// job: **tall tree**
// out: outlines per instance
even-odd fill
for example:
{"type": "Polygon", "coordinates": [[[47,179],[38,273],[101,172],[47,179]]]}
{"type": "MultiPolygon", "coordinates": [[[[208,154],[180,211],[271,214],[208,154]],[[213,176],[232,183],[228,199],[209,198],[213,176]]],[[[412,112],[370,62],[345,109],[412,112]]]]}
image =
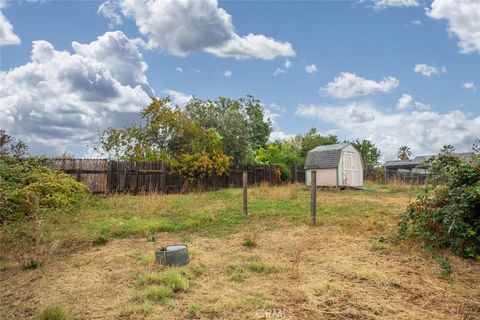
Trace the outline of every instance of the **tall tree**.
{"type": "Polygon", "coordinates": [[[309,151],[318,146],[325,145],[335,144],[340,142],[337,137],[338,136],[332,135],[323,136],[319,133],[318,133],[316,128],[311,128],[303,137],[299,136],[297,140],[299,141],[301,146],[300,149],[300,155],[302,158],[306,158],[308,151],[309,151]]]}
{"type": "Polygon", "coordinates": [[[162,99],[154,99],[141,113],[142,124],[133,123],[129,126],[122,129],[108,128],[101,137],[98,150],[107,152],[111,156],[118,159],[131,160],[161,160],[167,162],[175,170],[191,181],[196,180],[213,173],[222,174],[231,166],[231,157],[225,155],[222,149],[220,136],[214,128],[203,128],[199,122],[191,119],[181,110],[177,107],[171,108],[169,97],[162,99]]]}
{"type": "Polygon", "coordinates": [[[449,154],[454,153],[455,149],[455,147],[454,146],[450,144],[445,144],[447,145],[443,145],[441,150],[440,152],[444,154],[449,154]]]}
{"type": "Polygon", "coordinates": [[[7,134],[5,130],[0,129],[0,156],[3,155],[18,157],[25,155],[28,149],[27,145],[20,139],[17,139],[7,134]]]}
{"type": "Polygon", "coordinates": [[[244,165],[251,161],[250,157],[254,150],[267,145],[272,128],[271,119],[265,119],[265,112],[260,102],[251,96],[236,100],[222,97],[212,101],[204,101],[196,99],[192,99],[185,107],[185,111],[188,117],[199,122],[204,129],[213,128],[220,134],[222,144],[222,148],[226,154],[233,157],[233,162],[235,166],[244,165]]]}
{"type": "Polygon", "coordinates": [[[410,147],[404,145],[400,147],[397,153],[397,158],[400,160],[409,160],[409,158],[412,154],[410,147]]]}
{"type": "Polygon", "coordinates": [[[355,147],[361,154],[364,166],[367,168],[372,168],[378,166],[380,161],[381,153],[379,149],[375,146],[371,140],[367,139],[361,140],[357,139],[351,142],[355,147]]]}

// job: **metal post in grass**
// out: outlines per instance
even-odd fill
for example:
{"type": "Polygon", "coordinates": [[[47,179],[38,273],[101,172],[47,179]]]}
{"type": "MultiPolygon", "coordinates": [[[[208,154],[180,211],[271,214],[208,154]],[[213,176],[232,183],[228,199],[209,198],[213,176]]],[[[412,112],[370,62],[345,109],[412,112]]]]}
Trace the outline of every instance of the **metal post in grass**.
{"type": "Polygon", "coordinates": [[[247,171],[243,171],[243,212],[246,217],[248,214],[247,201],[247,197],[248,179],[248,173],[247,171]]]}
{"type": "Polygon", "coordinates": [[[311,194],[310,213],[310,224],[313,226],[317,225],[316,224],[316,193],[317,189],[316,178],[316,171],[311,171],[311,194]]]}

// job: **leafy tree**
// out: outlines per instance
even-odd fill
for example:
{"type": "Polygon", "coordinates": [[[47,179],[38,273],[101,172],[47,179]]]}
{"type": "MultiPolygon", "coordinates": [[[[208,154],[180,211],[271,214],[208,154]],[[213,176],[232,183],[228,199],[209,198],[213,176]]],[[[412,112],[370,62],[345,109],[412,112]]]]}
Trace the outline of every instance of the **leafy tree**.
{"type": "Polygon", "coordinates": [[[441,151],[439,152],[444,153],[445,153],[449,154],[454,153],[455,149],[455,147],[454,146],[450,144],[445,144],[447,145],[443,145],[441,151]]]}
{"type": "Polygon", "coordinates": [[[410,147],[404,145],[400,147],[397,153],[397,158],[400,160],[409,160],[409,158],[412,154],[410,147]]]}
{"type": "Polygon", "coordinates": [[[0,129],[0,156],[9,156],[20,157],[25,155],[28,149],[27,145],[20,139],[17,139],[7,134],[5,130],[0,129]]]}
{"type": "Polygon", "coordinates": [[[380,150],[375,146],[371,140],[367,139],[361,140],[357,139],[351,142],[354,146],[361,154],[364,166],[367,168],[373,168],[379,165],[379,161],[381,156],[380,150]]]}
{"type": "Polygon", "coordinates": [[[252,155],[257,148],[266,146],[272,129],[271,120],[265,118],[264,110],[260,102],[251,96],[248,96],[237,100],[221,97],[213,101],[204,101],[197,99],[192,99],[185,107],[185,113],[191,119],[199,122],[203,129],[214,128],[220,135],[222,144],[222,148],[225,153],[233,158],[233,164],[236,166],[247,164],[252,161],[252,155]]]}
{"type": "Polygon", "coordinates": [[[142,124],[134,123],[130,126],[122,129],[109,128],[102,135],[100,139],[100,145],[97,150],[104,151],[114,158],[128,160],[161,160],[167,162],[172,168],[180,173],[191,182],[201,179],[214,173],[221,175],[227,171],[231,164],[231,157],[225,154],[222,149],[221,137],[214,128],[204,128],[199,121],[189,118],[187,114],[177,107],[171,108],[169,97],[161,99],[153,99],[151,104],[141,111],[142,124]]]}
{"type": "Polygon", "coordinates": [[[314,148],[318,146],[325,145],[335,144],[340,142],[337,137],[338,136],[332,135],[323,136],[319,133],[318,133],[316,128],[311,128],[303,137],[299,135],[296,139],[300,144],[300,156],[304,159],[306,159],[307,153],[314,148]]]}

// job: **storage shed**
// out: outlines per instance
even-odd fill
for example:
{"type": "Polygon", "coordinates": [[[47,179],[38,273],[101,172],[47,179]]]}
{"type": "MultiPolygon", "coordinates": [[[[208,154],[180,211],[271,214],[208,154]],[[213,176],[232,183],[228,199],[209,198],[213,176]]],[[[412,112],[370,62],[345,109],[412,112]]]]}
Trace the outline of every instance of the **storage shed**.
{"type": "Polygon", "coordinates": [[[354,187],[363,187],[363,165],[360,152],[350,143],[341,143],[339,144],[327,145],[317,147],[308,152],[305,165],[306,181],[307,186],[311,186],[311,171],[316,171],[316,178],[317,186],[354,187]]]}

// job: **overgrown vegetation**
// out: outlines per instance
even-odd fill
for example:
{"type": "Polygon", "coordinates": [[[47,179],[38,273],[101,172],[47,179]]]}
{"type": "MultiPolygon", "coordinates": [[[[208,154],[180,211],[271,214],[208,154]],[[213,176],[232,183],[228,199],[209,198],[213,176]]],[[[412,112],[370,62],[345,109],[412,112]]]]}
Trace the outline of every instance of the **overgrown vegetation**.
{"type": "Polygon", "coordinates": [[[430,182],[419,196],[416,201],[410,204],[403,218],[399,234],[403,237],[411,235],[417,236],[424,240],[429,247],[449,248],[459,255],[480,259],[480,155],[476,154],[469,160],[463,160],[448,152],[444,152],[430,160],[431,170],[430,182]]]}
{"type": "Polygon", "coordinates": [[[31,219],[44,216],[55,209],[68,210],[83,201],[90,193],[89,189],[83,184],[76,181],[70,176],[59,171],[50,168],[47,161],[43,159],[31,157],[27,158],[22,158],[3,154],[0,158],[0,223],[4,223],[10,221],[17,221],[27,217],[31,219]]]}
{"type": "Polygon", "coordinates": [[[50,305],[40,310],[37,314],[34,319],[37,320],[65,320],[69,319],[69,317],[68,313],[65,309],[58,305],[50,305]]]}

